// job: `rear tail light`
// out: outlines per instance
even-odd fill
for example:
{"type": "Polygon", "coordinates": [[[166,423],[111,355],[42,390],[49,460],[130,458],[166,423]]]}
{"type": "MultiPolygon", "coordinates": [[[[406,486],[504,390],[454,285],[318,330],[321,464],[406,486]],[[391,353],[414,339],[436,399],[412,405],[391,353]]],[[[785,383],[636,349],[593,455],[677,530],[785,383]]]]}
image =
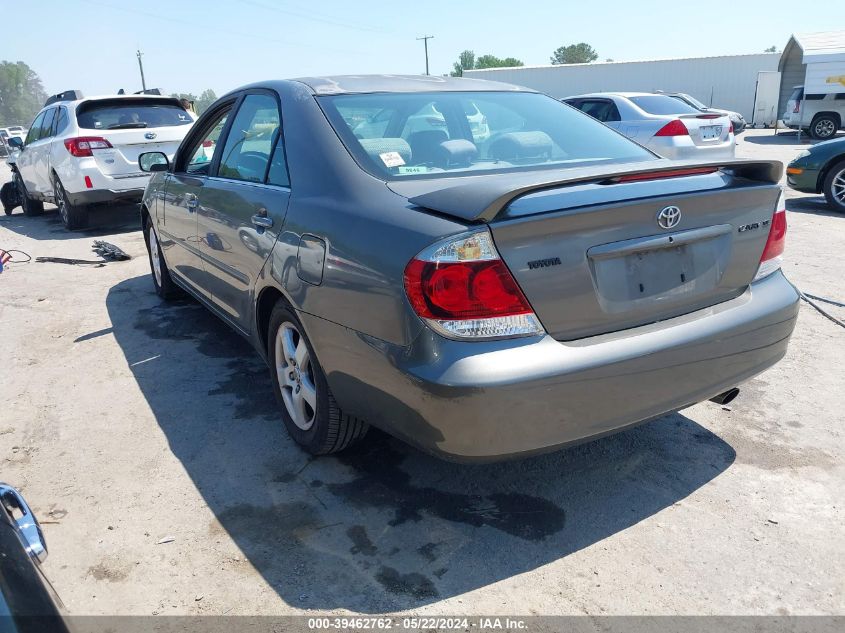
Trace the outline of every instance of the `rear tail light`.
{"type": "Polygon", "coordinates": [[[64,144],[70,154],[76,157],[88,157],[93,156],[92,150],[99,149],[105,149],[112,148],[111,143],[106,139],[99,137],[77,137],[75,138],[69,138],[64,140],[64,144]]]}
{"type": "Polygon", "coordinates": [[[409,262],[404,271],[404,284],[406,293],[413,309],[432,329],[449,338],[466,339],[484,339],[535,335],[543,332],[541,325],[518,285],[496,250],[490,235],[486,230],[451,238],[439,242],[424,250],[409,262]]]}
{"type": "Polygon", "coordinates": [[[718,114],[714,114],[710,113],[712,114],[707,114],[697,115],[696,118],[701,119],[715,119],[719,118],[724,115],[718,114]]]}
{"type": "Polygon", "coordinates": [[[800,111],[800,101],[796,101],[794,106],[793,109],[793,113],[799,113],[800,111]]]}
{"type": "Polygon", "coordinates": [[[785,201],[783,194],[781,192],[771,223],[768,238],[761,257],[759,267],[754,279],[756,281],[767,276],[781,268],[782,262],[782,257],[785,247],[785,239],[787,228],[785,201]]]}
{"type": "Polygon", "coordinates": [[[202,147],[209,148],[207,147],[211,147],[214,145],[214,141],[212,140],[206,140],[202,142],[202,147]]]}
{"type": "Polygon", "coordinates": [[[735,132],[734,127],[732,122],[730,122],[729,125],[729,131],[728,129],[729,134],[731,134],[735,132]]]}
{"type": "Polygon", "coordinates": [[[660,137],[683,136],[689,135],[689,131],[681,120],[677,119],[671,121],[661,128],[655,135],[660,137]]]}

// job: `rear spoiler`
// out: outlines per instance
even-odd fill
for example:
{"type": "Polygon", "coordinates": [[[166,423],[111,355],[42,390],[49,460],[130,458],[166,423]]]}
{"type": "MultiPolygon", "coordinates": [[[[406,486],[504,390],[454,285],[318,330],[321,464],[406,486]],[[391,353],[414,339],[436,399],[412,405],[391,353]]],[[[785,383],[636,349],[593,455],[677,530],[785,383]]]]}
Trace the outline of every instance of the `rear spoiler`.
{"type": "Polygon", "coordinates": [[[674,161],[662,160],[612,165],[594,165],[576,168],[472,176],[456,179],[420,179],[404,181],[394,180],[386,183],[392,191],[407,198],[412,204],[471,222],[489,222],[518,197],[537,191],[575,184],[594,183],[613,184],[616,179],[641,175],[643,180],[656,180],[683,175],[686,170],[703,172],[710,168],[724,172],[736,177],[772,184],[778,183],[783,175],[783,165],[780,161],[766,160],[734,159],[715,161],[674,161]]]}

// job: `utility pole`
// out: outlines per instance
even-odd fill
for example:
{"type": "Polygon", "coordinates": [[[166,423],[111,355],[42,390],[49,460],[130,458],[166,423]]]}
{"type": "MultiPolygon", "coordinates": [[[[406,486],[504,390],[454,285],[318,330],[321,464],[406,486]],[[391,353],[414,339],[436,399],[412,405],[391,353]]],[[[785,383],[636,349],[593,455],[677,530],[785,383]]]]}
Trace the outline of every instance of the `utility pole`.
{"type": "Polygon", "coordinates": [[[141,77],[142,85],[142,89],[145,93],[146,89],[146,86],[142,61],[142,57],[143,53],[139,50],[137,50],[137,55],[139,66],[141,77]]]}
{"type": "Polygon", "coordinates": [[[428,47],[427,43],[429,39],[433,39],[435,36],[423,36],[415,39],[419,40],[423,40],[425,49],[426,69],[425,74],[429,76],[429,66],[428,47]]]}

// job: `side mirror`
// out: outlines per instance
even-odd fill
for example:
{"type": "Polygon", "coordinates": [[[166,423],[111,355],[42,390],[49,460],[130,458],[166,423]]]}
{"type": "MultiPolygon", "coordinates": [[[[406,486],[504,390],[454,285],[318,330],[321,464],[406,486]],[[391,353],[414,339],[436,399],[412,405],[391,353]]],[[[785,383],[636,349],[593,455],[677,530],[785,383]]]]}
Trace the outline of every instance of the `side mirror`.
{"type": "Polygon", "coordinates": [[[16,489],[4,483],[0,483],[0,500],[6,513],[14,523],[14,528],[27,554],[40,563],[44,561],[47,556],[47,548],[40,525],[24,499],[16,489]]]}
{"type": "Polygon", "coordinates": [[[167,171],[169,168],[169,162],[167,156],[161,152],[147,152],[141,154],[138,159],[139,168],[144,172],[158,172],[167,171]]]}
{"type": "Polygon", "coordinates": [[[23,139],[19,137],[14,136],[6,139],[7,145],[14,149],[19,149],[17,150],[23,149],[24,145],[23,139]]]}

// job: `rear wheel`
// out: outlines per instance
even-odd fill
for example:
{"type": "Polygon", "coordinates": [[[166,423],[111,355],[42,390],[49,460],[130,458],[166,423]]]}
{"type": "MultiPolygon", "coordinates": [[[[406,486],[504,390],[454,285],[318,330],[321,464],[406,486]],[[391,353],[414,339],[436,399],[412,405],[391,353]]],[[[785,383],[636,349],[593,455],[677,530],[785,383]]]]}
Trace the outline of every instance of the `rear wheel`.
{"type": "Polygon", "coordinates": [[[290,436],[310,454],[321,455],[341,451],[360,439],[366,434],[368,426],[365,422],[343,412],[339,407],[330,391],[323,371],[305,334],[301,324],[291,308],[281,299],[275,306],[271,315],[268,334],[268,349],[274,392],[281,407],[283,420],[290,436]]]}
{"type": "Polygon", "coordinates": [[[838,212],[845,213],[845,161],[844,159],[831,167],[826,176],[823,185],[823,192],[829,206],[838,212]]]}
{"type": "Polygon", "coordinates": [[[160,245],[149,217],[144,224],[145,236],[153,282],[156,293],[163,299],[170,300],[181,297],[184,292],[173,282],[166,263],[161,251],[160,245]]]}
{"type": "Polygon", "coordinates": [[[22,209],[25,215],[30,216],[35,216],[40,215],[44,212],[43,202],[30,199],[27,193],[25,185],[19,173],[15,171],[15,181],[17,186],[22,209]]]}
{"type": "Polygon", "coordinates": [[[816,139],[823,140],[832,138],[836,133],[838,129],[838,125],[839,121],[832,115],[818,115],[813,121],[810,127],[810,135],[816,139]]]}
{"type": "Polygon", "coordinates": [[[88,223],[88,208],[84,205],[72,205],[58,177],[54,177],[53,182],[55,203],[57,207],[63,223],[68,230],[74,230],[84,228],[88,223]]]}

